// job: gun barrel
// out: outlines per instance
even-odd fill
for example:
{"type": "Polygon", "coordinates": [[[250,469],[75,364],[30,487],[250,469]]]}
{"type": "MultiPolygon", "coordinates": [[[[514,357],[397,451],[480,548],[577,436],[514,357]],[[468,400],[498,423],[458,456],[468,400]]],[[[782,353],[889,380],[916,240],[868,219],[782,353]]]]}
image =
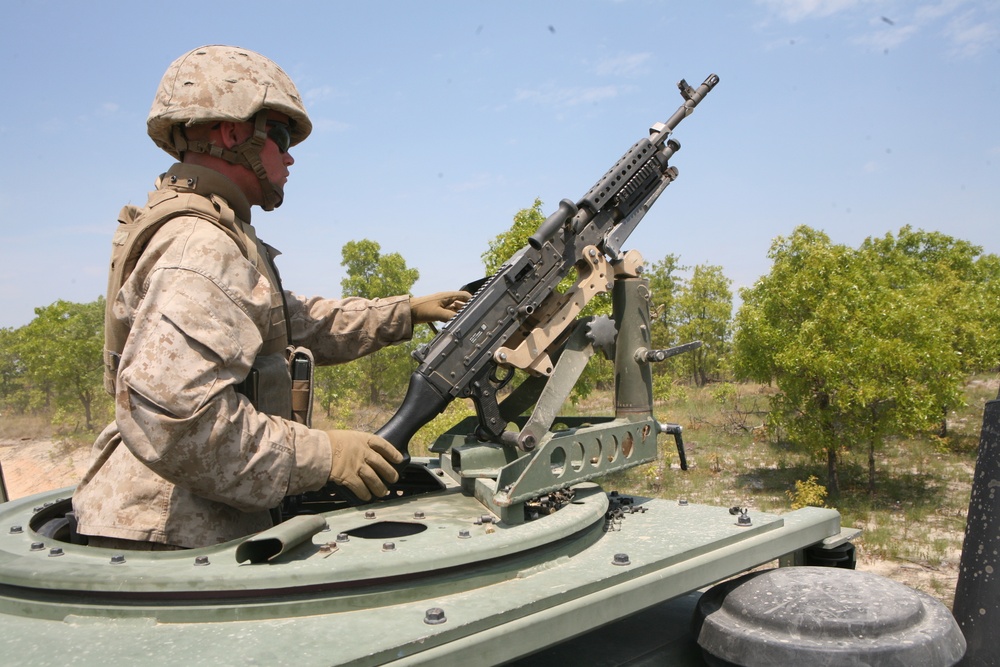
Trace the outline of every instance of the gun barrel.
{"type": "Polygon", "coordinates": [[[685,103],[677,110],[665,124],[667,132],[674,130],[677,126],[684,118],[692,113],[694,109],[701,101],[719,82],[719,77],[714,74],[710,74],[706,79],[697,89],[691,89],[683,79],[678,83],[678,87],[682,95],[685,99],[685,103]]]}

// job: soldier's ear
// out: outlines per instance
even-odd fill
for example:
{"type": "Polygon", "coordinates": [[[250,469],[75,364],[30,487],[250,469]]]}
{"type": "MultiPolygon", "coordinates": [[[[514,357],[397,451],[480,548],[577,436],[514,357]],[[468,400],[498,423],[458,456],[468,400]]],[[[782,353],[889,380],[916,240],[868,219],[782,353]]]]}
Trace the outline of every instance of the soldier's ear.
{"type": "Polygon", "coordinates": [[[231,149],[246,139],[242,125],[247,125],[244,123],[237,123],[229,121],[221,121],[213,129],[213,134],[216,134],[219,145],[224,148],[231,149]]]}

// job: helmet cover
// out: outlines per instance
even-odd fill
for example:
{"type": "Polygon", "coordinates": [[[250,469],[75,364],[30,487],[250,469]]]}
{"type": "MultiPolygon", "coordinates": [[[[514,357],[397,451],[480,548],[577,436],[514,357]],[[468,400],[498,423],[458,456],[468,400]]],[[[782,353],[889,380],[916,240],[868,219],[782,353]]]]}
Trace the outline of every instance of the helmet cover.
{"type": "Polygon", "coordinates": [[[299,93],[288,75],[273,61],[251,50],[230,46],[210,45],[197,48],[181,56],[169,66],[158,87],[147,121],[147,130],[154,143],[179,160],[180,152],[175,145],[173,130],[174,126],[223,121],[241,122],[251,120],[261,110],[272,110],[286,114],[291,120],[291,146],[298,144],[310,134],[312,127],[299,93]]]}

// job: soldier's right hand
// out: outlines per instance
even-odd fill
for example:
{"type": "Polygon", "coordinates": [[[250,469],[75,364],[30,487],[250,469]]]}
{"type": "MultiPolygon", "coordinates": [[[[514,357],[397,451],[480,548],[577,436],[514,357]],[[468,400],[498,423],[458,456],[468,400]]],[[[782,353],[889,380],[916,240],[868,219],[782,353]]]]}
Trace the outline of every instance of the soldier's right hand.
{"type": "Polygon", "coordinates": [[[404,456],[386,440],[374,434],[345,430],[332,430],[327,432],[331,443],[332,457],[330,480],[336,484],[345,487],[361,500],[367,501],[374,497],[382,497],[388,494],[387,484],[397,482],[399,475],[392,465],[403,463],[404,456]]]}

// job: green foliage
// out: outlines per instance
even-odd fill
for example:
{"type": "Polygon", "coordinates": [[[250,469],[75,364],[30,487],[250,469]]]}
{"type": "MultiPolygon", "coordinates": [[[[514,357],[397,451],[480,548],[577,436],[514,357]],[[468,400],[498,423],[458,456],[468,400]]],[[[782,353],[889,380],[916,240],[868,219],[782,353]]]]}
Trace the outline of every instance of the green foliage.
{"type": "Polygon", "coordinates": [[[95,301],[84,305],[60,300],[48,306],[35,309],[36,316],[29,324],[15,331],[6,330],[0,340],[3,347],[0,353],[0,370],[5,401],[25,409],[37,408],[53,410],[55,424],[74,430],[80,427],[93,431],[96,420],[110,413],[110,400],[103,390],[103,346],[104,297],[100,297],[95,301]]]}
{"type": "Polygon", "coordinates": [[[689,279],[685,279],[677,273],[688,271],[688,267],[680,265],[678,256],[671,254],[647,268],[644,275],[650,281],[652,326],[651,333],[653,347],[662,349],[697,340],[703,343],[701,347],[654,366],[654,375],[685,376],[701,387],[721,376],[729,346],[732,316],[732,302],[731,281],[723,275],[721,266],[696,265],[689,279]]]}
{"type": "Polygon", "coordinates": [[[790,500],[792,509],[798,509],[809,506],[816,507],[825,507],[825,500],[828,494],[826,487],[818,483],[818,478],[811,474],[806,481],[796,480],[794,492],[790,490],[785,493],[790,500]]]}
{"type": "Polygon", "coordinates": [[[703,386],[717,376],[728,350],[732,307],[731,281],[725,277],[720,266],[700,265],[694,267],[692,277],[684,282],[675,298],[678,342],[700,340],[704,345],[680,357],[688,373],[698,386],[703,386]]]}
{"type": "MultiPolygon", "coordinates": [[[[415,332],[413,340],[383,349],[347,364],[317,369],[315,376],[315,390],[317,401],[328,417],[342,419],[349,418],[351,408],[359,403],[375,405],[400,399],[403,395],[413,366],[410,354],[422,338],[426,338],[426,332],[415,332]]],[[[366,239],[346,243],[342,250],[342,264],[348,271],[341,283],[344,297],[380,298],[408,294],[419,276],[419,270],[407,267],[403,257],[398,253],[382,254],[379,243],[366,239]]]]}
{"type": "Polygon", "coordinates": [[[960,333],[972,325],[955,305],[969,286],[978,249],[941,235],[902,229],[899,238],[869,239],[857,250],[832,243],[824,233],[801,226],[789,237],[776,239],[769,254],[773,262],[771,273],[740,293],[744,301],[736,319],[733,366],[738,377],[776,383],[781,392],[773,398],[769,425],[786,434],[792,441],[826,454],[830,492],[838,493],[837,460],[839,452],[865,447],[870,450],[870,486],[874,486],[874,451],[890,436],[905,435],[928,429],[942,418],[945,407],[958,403],[964,375],[960,333]]]}
{"type": "Polygon", "coordinates": [[[419,271],[406,266],[405,259],[398,253],[382,254],[380,244],[374,241],[365,239],[358,241],[350,241],[343,246],[341,266],[346,267],[347,275],[341,282],[343,296],[356,296],[371,299],[407,294],[419,277],[419,271]]]}

